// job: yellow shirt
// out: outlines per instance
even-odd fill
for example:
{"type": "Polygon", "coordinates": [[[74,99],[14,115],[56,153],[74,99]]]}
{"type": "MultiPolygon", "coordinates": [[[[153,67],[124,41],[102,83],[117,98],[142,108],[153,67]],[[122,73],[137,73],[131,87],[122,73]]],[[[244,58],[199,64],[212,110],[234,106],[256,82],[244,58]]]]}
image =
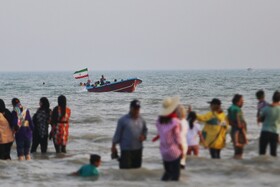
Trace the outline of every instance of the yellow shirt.
{"type": "Polygon", "coordinates": [[[226,140],[226,135],[228,127],[228,122],[227,117],[224,112],[219,113],[210,111],[210,112],[201,115],[197,115],[197,120],[204,123],[204,127],[202,131],[202,134],[205,140],[206,145],[210,148],[217,149],[221,149],[225,146],[226,140]]]}

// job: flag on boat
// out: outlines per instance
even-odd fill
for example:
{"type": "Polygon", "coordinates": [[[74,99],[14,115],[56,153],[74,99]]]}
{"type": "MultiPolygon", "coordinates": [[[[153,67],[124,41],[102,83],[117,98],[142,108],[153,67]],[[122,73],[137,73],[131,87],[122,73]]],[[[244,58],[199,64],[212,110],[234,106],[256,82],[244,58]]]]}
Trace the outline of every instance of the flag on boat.
{"type": "Polygon", "coordinates": [[[73,75],[75,79],[77,79],[84,78],[89,76],[88,73],[88,69],[87,68],[74,72],[74,74],[73,75]]]}

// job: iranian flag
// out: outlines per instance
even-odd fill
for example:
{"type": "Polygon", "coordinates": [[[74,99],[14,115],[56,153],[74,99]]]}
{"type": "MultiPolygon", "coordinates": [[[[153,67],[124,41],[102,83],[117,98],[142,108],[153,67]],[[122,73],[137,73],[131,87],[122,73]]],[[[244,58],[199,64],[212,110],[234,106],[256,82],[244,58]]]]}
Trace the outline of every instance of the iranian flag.
{"type": "Polygon", "coordinates": [[[88,73],[88,69],[87,68],[74,72],[74,74],[73,75],[75,79],[77,79],[84,78],[89,76],[88,73]]]}

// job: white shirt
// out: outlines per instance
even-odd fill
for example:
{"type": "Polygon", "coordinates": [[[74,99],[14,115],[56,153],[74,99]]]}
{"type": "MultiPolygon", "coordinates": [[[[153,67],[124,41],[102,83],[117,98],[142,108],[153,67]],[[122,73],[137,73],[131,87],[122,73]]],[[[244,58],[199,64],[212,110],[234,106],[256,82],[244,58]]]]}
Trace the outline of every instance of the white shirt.
{"type": "Polygon", "coordinates": [[[194,125],[192,129],[190,128],[188,129],[187,136],[187,142],[188,146],[192,146],[199,145],[199,137],[198,133],[200,130],[200,125],[198,123],[194,123],[194,125]]]}

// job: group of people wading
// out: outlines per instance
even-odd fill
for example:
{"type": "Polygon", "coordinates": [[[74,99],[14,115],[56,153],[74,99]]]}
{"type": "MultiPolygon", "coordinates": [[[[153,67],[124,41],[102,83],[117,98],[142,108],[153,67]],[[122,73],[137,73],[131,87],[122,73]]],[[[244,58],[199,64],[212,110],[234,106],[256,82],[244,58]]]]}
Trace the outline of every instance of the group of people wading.
{"type": "MultiPolygon", "coordinates": [[[[160,151],[163,162],[164,169],[164,173],[161,179],[164,181],[177,181],[180,177],[180,170],[185,168],[186,160],[186,156],[191,154],[198,155],[199,151],[199,145],[201,144],[208,149],[212,159],[220,159],[221,150],[226,146],[226,135],[229,129],[233,144],[234,150],[234,158],[238,159],[242,158],[244,146],[248,143],[246,135],[247,129],[247,125],[242,111],[243,101],[243,96],[239,94],[235,94],[232,100],[232,104],[227,110],[227,115],[221,108],[222,103],[219,99],[215,98],[208,102],[210,105],[210,111],[204,114],[198,114],[191,109],[191,107],[187,110],[180,102],[179,97],[168,97],[163,100],[161,109],[158,118],[154,124],[158,134],[151,140],[154,142],[160,139],[160,151]],[[198,123],[203,124],[203,128],[201,131],[198,123]]],[[[51,111],[48,99],[44,97],[40,99],[40,107],[31,119],[29,110],[22,106],[19,99],[15,98],[12,99],[13,110],[11,113],[5,106],[4,101],[0,99],[0,159],[11,159],[10,154],[11,147],[15,138],[17,146],[17,152],[19,160],[30,160],[30,147],[32,152],[36,152],[38,145],[41,145],[41,153],[47,152],[48,139],[53,139],[55,149],[57,153],[66,153],[66,146],[68,138],[69,119],[72,111],[66,106],[66,97],[62,95],[58,97],[58,105],[51,111]],[[51,124],[52,128],[48,135],[48,125],[51,124]]],[[[129,112],[119,119],[116,128],[112,141],[111,153],[112,159],[118,159],[120,169],[140,168],[142,164],[143,143],[147,138],[148,129],[145,120],[140,114],[141,105],[139,100],[133,100],[130,104],[129,112]],[[117,144],[120,146],[120,157],[118,154],[117,144]]],[[[275,91],[272,98],[272,103],[265,102],[264,90],[260,90],[255,94],[258,101],[257,122],[262,123],[262,127],[259,142],[259,154],[262,155],[266,154],[266,148],[270,144],[270,155],[277,156],[277,147],[279,139],[280,125],[280,92],[275,91]]],[[[98,155],[91,155],[91,165],[87,165],[73,174],[83,176],[98,175],[96,169],[100,164],[102,158],[98,155]]]]}
{"type": "MultiPolygon", "coordinates": [[[[247,125],[242,111],[243,101],[243,96],[239,94],[235,94],[232,100],[232,104],[228,109],[226,114],[221,108],[222,103],[219,99],[215,98],[210,101],[210,111],[204,114],[198,114],[189,108],[188,112],[180,102],[179,97],[169,97],[163,100],[162,107],[156,122],[157,135],[151,140],[154,142],[160,139],[160,152],[162,157],[164,169],[164,173],[161,180],[166,181],[177,181],[180,177],[180,169],[185,168],[186,154],[193,152],[198,156],[199,146],[199,136],[200,142],[204,147],[208,149],[212,159],[220,159],[221,150],[226,146],[226,135],[229,130],[232,139],[234,150],[234,159],[242,159],[244,146],[248,143],[246,135],[247,129],[247,125]],[[197,123],[198,122],[204,124],[202,131],[197,123]]],[[[112,158],[118,159],[120,169],[140,168],[142,163],[143,142],[147,137],[147,129],[145,120],[140,116],[140,101],[135,100],[130,103],[130,109],[129,113],[119,119],[113,139],[111,148],[112,158]],[[116,144],[120,145],[121,156],[118,155],[116,144]]],[[[271,104],[267,103],[264,98],[264,91],[260,90],[256,94],[258,101],[257,123],[263,123],[259,143],[259,154],[262,155],[266,154],[266,149],[269,144],[271,156],[277,156],[277,145],[279,140],[280,124],[280,92],[275,91],[273,95],[271,104]]]]}
{"type": "Polygon", "coordinates": [[[12,103],[13,109],[11,113],[6,107],[4,101],[0,98],[0,159],[11,159],[10,155],[11,147],[15,139],[17,150],[17,155],[19,160],[31,160],[30,153],[36,152],[38,145],[40,145],[41,150],[42,154],[47,152],[48,144],[48,139],[53,139],[54,146],[57,153],[66,153],[66,146],[68,141],[68,137],[69,119],[71,114],[71,110],[67,107],[66,98],[64,95],[58,96],[58,105],[51,111],[50,106],[48,99],[46,97],[42,97],[39,103],[39,107],[35,114],[31,117],[29,109],[28,109],[23,106],[18,98],[12,98],[12,103]],[[49,124],[51,124],[51,130],[49,134],[49,124]]]}

